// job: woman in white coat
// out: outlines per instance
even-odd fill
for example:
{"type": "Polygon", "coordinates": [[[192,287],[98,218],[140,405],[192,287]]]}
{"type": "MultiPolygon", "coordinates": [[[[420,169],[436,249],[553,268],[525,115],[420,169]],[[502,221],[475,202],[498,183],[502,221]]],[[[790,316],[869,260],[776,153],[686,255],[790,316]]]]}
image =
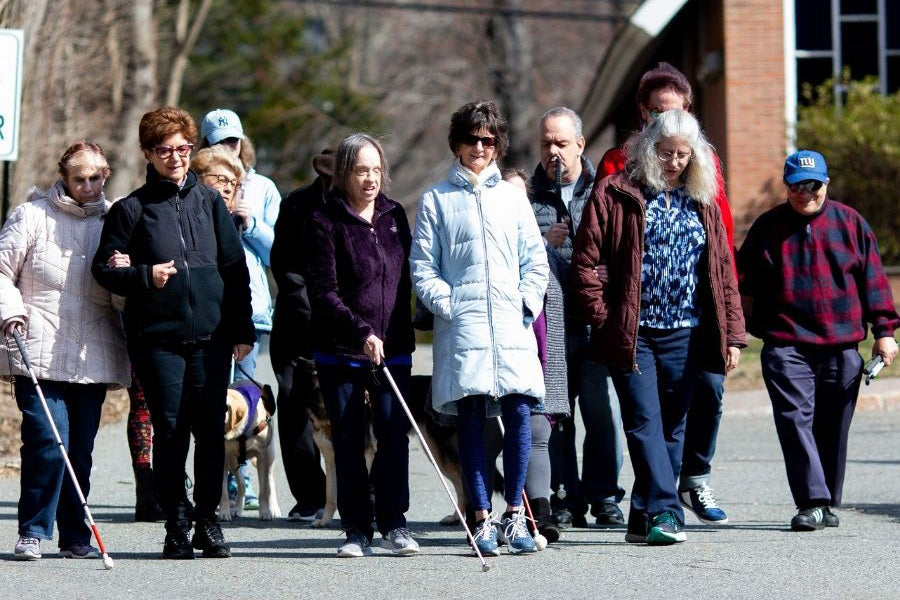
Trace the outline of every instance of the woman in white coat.
{"type": "MultiPolygon", "coordinates": [[[[128,385],[131,379],[121,318],[113,307],[111,294],[96,282],[89,269],[99,242],[104,217],[109,207],[102,190],[110,171],[101,147],[91,142],[79,142],[70,146],[59,161],[60,179],[46,192],[34,188],[26,201],[14,211],[0,233],[0,318],[7,339],[16,331],[24,336],[26,349],[85,496],[89,494],[94,439],[100,424],[101,408],[108,388],[128,385]]],[[[98,551],[90,544],[91,532],[85,522],[84,511],[71,480],[64,475],[64,462],[35,388],[24,367],[21,357],[6,344],[4,357],[0,357],[0,374],[14,376],[15,400],[22,413],[21,493],[18,505],[18,539],[14,551],[15,559],[34,560],[41,557],[40,540],[52,539],[54,519],[58,523],[60,556],[75,558],[97,557],[98,551]]]]}
{"type": "Polygon", "coordinates": [[[433,406],[439,412],[458,415],[461,467],[476,519],[475,541],[483,554],[498,555],[498,540],[487,487],[483,435],[485,418],[502,415],[505,427],[504,448],[505,498],[508,504],[500,522],[500,539],[507,542],[510,553],[535,552],[535,545],[526,528],[521,499],[530,448],[530,407],[544,395],[543,376],[531,323],[542,309],[549,269],[542,239],[525,193],[503,180],[497,164],[508,146],[507,124],[492,101],[475,101],[462,106],[450,119],[449,145],[456,157],[446,180],[425,191],[419,202],[410,261],[414,286],[419,299],[435,314],[434,337],[433,406]]]}

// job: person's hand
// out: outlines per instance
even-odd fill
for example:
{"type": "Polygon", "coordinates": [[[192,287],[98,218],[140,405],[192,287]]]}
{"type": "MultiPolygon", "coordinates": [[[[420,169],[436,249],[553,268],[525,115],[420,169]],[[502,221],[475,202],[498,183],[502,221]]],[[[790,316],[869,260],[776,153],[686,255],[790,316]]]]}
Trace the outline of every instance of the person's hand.
{"type": "Polygon", "coordinates": [[[731,371],[735,369],[739,363],[740,355],[740,348],[736,347],[729,346],[727,349],[726,366],[726,373],[731,371]]]}
{"type": "Polygon", "coordinates": [[[550,245],[555,248],[559,248],[564,242],[568,236],[569,228],[567,224],[563,222],[564,223],[555,223],[545,232],[544,236],[550,245]]]}
{"type": "Polygon", "coordinates": [[[14,317],[9,319],[4,329],[5,338],[14,338],[14,332],[17,332],[20,336],[24,336],[24,322],[23,317],[14,317]]]}
{"type": "Polygon", "coordinates": [[[109,257],[107,263],[107,267],[112,268],[123,268],[131,266],[130,255],[121,253],[117,250],[115,250],[113,255],[109,257]]]}
{"type": "Polygon", "coordinates": [[[383,342],[376,336],[372,333],[366,340],[363,348],[366,355],[375,365],[380,365],[382,360],[384,359],[384,355],[383,342]]]}
{"type": "Polygon", "coordinates": [[[174,259],[167,262],[153,265],[152,270],[152,276],[153,284],[158,288],[163,288],[166,284],[170,277],[176,274],[177,270],[174,266],[174,259]]]}
{"type": "Polygon", "coordinates": [[[873,347],[872,356],[879,355],[881,356],[885,366],[890,366],[898,354],[898,345],[896,341],[893,337],[882,337],[875,340],[873,347]]]}
{"type": "Polygon", "coordinates": [[[249,202],[244,197],[242,193],[239,197],[235,198],[232,210],[232,215],[239,217],[243,228],[246,229],[250,227],[251,223],[251,207],[249,202]]]}
{"type": "Polygon", "coordinates": [[[236,361],[241,361],[252,351],[253,345],[247,344],[235,344],[233,347],[233,356],[236,361]]]}

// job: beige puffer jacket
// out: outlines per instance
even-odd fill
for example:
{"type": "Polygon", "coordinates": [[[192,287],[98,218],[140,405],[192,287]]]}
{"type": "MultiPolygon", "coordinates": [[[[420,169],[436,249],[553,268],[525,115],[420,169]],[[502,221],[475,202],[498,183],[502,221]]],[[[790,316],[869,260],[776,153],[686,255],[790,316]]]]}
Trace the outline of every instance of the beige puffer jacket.
{"type": "MultiPolygon", "coordinates": [[[[10,319],[23,317],[26,322],[26,348],[38,379],[76,383],[107,383],[111,387],[127,386],[130,382],[130,369],[120,315],[113,308],[111,294],[97,283],[91,273],[90,266],[99,242],[104,217],[110,205],[105,198],[80,206],[66,194],[62,182],[58,181],[47,193],[34,188],[25,203],[16,208],[0,233],[0,315],[4,328],[10,319]]],[[[11,358],[13,375],[27,374],[14,343],[10,342],[11,352],[3,345],[0,349],[0,374],[9,375],[11,358]]]]}

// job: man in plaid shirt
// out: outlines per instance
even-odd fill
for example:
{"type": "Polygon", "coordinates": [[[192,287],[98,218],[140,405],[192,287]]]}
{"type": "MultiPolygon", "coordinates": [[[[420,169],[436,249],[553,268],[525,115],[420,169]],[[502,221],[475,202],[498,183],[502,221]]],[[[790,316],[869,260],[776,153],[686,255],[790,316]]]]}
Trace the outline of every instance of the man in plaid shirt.
{"type": "Polygon", "coordinates": [[[785,461],[789,485],[799,512],[791,520],[792,531],[811,531],[840,524],[832,508],[840,506],[846,459],[848,434],[861,380],[863,360],[857,351],[857,343],[865,338],[868,323],[876,340],[873,350],[889,366],[899,351],[893,332],[900,324],[872,229],[854,209],[827,198],[828,174],[824,157],[817,152],[801,150],[788,157],[784,168],[787,202],[764,213],[753,224],[737,258],[749,332],[765,341],[761,355],[763,377],[773,406],[774,418],[785,461]]]}

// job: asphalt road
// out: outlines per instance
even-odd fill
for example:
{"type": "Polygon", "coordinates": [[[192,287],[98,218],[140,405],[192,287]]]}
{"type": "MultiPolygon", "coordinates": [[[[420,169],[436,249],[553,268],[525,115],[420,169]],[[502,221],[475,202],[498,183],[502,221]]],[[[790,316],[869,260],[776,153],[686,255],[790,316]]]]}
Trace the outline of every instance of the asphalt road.
{"type": "MultiPolygon", "coordinates": [[[[732,525],[719,528],[704,527],[688,516],[688,542],[670,547],[650,547],[624,544],[624,530],[590,528],[565,531],[562,541],[533,556],[504,555],[489,560],[493,568],[482,574],[477,558],[469,557],[461,529],[438,526],[436,521],[452,509],[416,439],[411,440],[411,493],[410,526],[423,548],[420,556],[399,558],[377,548],[373,557],[354,559],[334,558],[342,537],[338,527],[318,530],[282,519],[269,523],[258,522],[255,511],[223,528],[235,555],[229,560],[201,559],[177,562],[160,560],[163,524],[132,523],[134,490],[123,423],[103,429],[97,438],[91,505],[116,568],[104,572],[99,560],[78,561],[56,558],[54,541],[43,543],[44,559],[29,563],[13,562],[11,551],[16,539],[17,478],[0,479],[0,541],[6,544],[0,557],[3,598],[127,599],[162,598],[330,598],[374,600],[380,598],[665,598],[840,599],[900,599],[896,560],[900,546],[900,411],[883,411],[857,414],[852,431],[841,528],[811,533],[791,533],[787,525],[794,512],[771,416],[756,414],[725,414],[712,483],[732,525]]],[[[278,492],[283,512],[293,504],[279,463],[278,492]]],[[[627,456],[622,481],[628,490],[632,477],[627,456]]]]}

